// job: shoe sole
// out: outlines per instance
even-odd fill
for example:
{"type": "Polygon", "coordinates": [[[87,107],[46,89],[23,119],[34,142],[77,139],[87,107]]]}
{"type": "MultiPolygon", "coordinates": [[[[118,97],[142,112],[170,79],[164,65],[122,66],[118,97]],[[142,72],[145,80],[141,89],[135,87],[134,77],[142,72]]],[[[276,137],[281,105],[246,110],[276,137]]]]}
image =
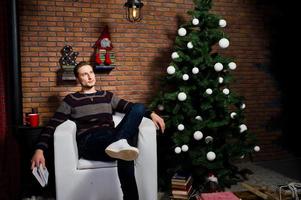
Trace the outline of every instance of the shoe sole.
{"type": "Polygon", "coordinates": [[[139,150],[137,148],[133,148],[131,149],[126,149],[118,151],[115,151],[111,149],[105,149],[105,151],[110,157],[123,160],[130,161],[134,160],[138,157],[139,153],[139,150]]]}

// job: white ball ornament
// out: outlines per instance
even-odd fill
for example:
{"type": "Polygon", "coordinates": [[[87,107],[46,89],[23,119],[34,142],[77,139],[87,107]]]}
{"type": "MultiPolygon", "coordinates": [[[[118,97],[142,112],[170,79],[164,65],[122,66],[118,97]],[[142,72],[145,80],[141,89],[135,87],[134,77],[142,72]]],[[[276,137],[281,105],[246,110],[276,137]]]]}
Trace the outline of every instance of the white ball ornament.
{"type": "Polygon", "coordinates": [[[238,114],[235,112],[231,112],[230,115],[230,116],[233,120],[236,116],[238,114]]]}
{"type": "Polygon", "coordinates": [[[181,101],[185,101],[187,97],[187,96],[184,92],[180,92],[178,95],[178,100],[181,101]]]}
{"type": "Polygon", "coordinates": [[[192,20],[192,24],[194,25],[198,25],[199,23],[199,19],[195,18],[192,20]]]}
{"type": "Polygon", "coordinates": [[[219,62],[215,64],[214,67],[215,71],[217,71],[218,72],[223,70],[223,66],[221,62],[220,64],[219,62]]]}
{"type": "Polygon", "coordinates": [[[230,93],[229,89],[228,88],[224,88],[223,91],[224,94],[227,95],[230,93]]]}
{"type": "Polygon", "coordinates": [[[228,65],[229,69],[234,70],[235,70],[237,66],[236,63],[232,62],[231,61],[228,65]]]}
{"type": "Polygon", "coordinates": [[[189,75],[188,74],[184,74],[182,77],[183,80],[185,81],[189,80],[189,75]]]}
{"type": "Polygon", "coordinates": [[[171,56],[173,58],[171,59],[175,59],[179,58],[179,54],[177,52],[173,52],[171,56]]]}
{"type": "Polygon", "coordinates": [[[213,152],[211,151],[207,153],[207,158],[209,161],[213,161],[216,157],[216,154],[213,152]]]}
{"type": "Polygon", "coordinates": [[[193,42],[188,42],[187,44],[187,48],[192,49],[194,47],[192,43],[193,42]]]}
{"type": "Polygon", "coordinates": [[[240,107],[241,110],[242,108],[242,110],[246,108],[246,106],[243,102],[240,107]]]}
{"type": "Polygon", "coordinates": [[[189,148],[188,145],[182,145],[181,149],[183,152],[187,152],[189,148]]]}
{"type": "Polygon", "coordinates": [[[255,146],[254,149],[255,152],[259,152],[260,151],[260,147],[259,146],[255,146]]]}
{"type": "Polygon", "coordinates": [[[201,116],[196,116],[195,119],[201,121],[203,120],[201,116]]]}
{"type": "Polygon", "coordinates": [[[222,84],[224,80],[224,78],[223,77],[219,77],[218,80],[219,83],[222,84]]]}
{"type": "Polygon", "coordinates": [[[219,26],[222,27],[226,27],[227,23],[226,20],[222,19],[220,19],[219,22],[219,26]]]}
{"type": "Polygon", "coordinates": [[[213,92],[211,88],[207,88],[209,89],[206,89],[205,93],[206,91],[206,94],[211,95],[213,92]]]}
{"type": "Polygon", "coordinates": [[[179,131],[183,131],[185,127],[184,126],[183,124],[179,124],[178,127],[177,127],[179,131]]]}
{"type": "Polygon", "coordinates": [[[198,74],[199,73],[199,69],[197,67],[193,67],[192,72],[194,74],[198,74]]]}
{"type": "Polygon", "coordinates": [[[176,147],[174,151],[175,151],[176,155],[177,154],[181,153],[181,148],[180,147],[176,147]]]}
{"type": "Polygon", "coordinates": [[[201,140],[203,137],[203,133],[200,131],[195,131],[193,136],[195,140],[201,140]]]}
{"type": "Polygon", "coordinates": [[[167,67],[167,72],[170,76],[171,75],[175,73],[175,67],[174,66],[171,66],[167,67]]]}
{"type": "Polygon", "coordinates": [[[164,110],[164,106],[160,104],[160,105],[157,106],[158,110],[163,111],[164,110]]]}
{"type": "Polygon", "coordinates": [[[239,126],[240,132],[241,133],[247,130],[247,126],[244,124],[242,124],[239,126]]]}
{"type": "Polygon", "coordinates": [[[222,48],[227,48],[229,45],[229,40],[225,38],[223,38],[219,40],[219,46],[222,48]]]}
{"type": "Polygon", "coordinates": [[[180,36],[184,36],[188,33],[187,32],[185,28],[179,28],[178,31],[178,35],[180,36]]]}

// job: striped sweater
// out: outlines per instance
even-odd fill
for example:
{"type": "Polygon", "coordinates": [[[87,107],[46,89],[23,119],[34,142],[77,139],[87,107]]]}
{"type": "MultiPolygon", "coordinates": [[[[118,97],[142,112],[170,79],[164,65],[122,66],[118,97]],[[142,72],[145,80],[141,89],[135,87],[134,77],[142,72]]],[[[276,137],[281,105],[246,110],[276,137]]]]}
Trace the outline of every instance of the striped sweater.
{"type": "MultiPolygon", "coordinates": [[[[77,126],[77,136],[84,134],[88,130],[92,128],[105,127],[114,128],[113,116],[112,116],[115,111],[118,112],[125,113],[130,110],[133,103],[127,101],[119,98],[111,92],[107,91],[97,91],[96,93],[90,94],[85,94],[78,92],[67,95],[55,113],[46,126],[42,131],[38,142],[35,149],[48,150],[49,144],[53,137],[56,127],[65,121],[69,119],[75,122],[77,126]]],[[[145,116],[149,118],[151,112],[147,110],[145,116]]]]}

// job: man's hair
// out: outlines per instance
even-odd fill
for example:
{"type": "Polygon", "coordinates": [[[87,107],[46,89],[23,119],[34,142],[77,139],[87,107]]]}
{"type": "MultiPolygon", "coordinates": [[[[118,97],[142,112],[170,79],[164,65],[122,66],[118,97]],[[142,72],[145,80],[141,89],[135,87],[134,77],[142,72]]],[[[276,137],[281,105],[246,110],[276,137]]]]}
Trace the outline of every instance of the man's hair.
{"type": "Polygon", "coordinates": [[[78,78],[78,70],[82,67],[86,65],[88,65],[92,67],[93,70],[93,67],[91,63],[86,61],[82,61],[80,62],[74,67],[73,71],[76,78],[78,78]]]}

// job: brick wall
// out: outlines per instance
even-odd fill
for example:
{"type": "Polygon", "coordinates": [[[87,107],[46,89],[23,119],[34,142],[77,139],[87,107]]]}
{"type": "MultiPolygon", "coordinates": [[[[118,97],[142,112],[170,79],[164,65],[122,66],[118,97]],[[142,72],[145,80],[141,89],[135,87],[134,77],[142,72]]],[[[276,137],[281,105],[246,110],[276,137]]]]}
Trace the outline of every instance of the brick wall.
{"type": "MultiPolygon", "coordinates": [[[[79,90],[78,86],[68,84],[58,85],[56,73],[60,68],[58,62],[61,55],[60,51],[64,45],[71,45],[74,51],[79,51],[78,61],[89,60],[93,52],[92,46],[99,36],[104,26],[109,25],[110,32],[116,58],[116,68],[109,74],[97,74],[98,85],[97,89],[101,88],[115,92],[122,97],[135,102],[149,102],[158,89],[158,77],[165,72],[167,66],[170,61],[170,56],[177,29],[181,21],[187,19],[186,11],[193,6],[192,0],[171,0],[167,2],[162,0],[144,1],[144,20],[133,25],[124,19],[123,1],[119,0],[111,1],[79,0],[75,3],[71,0],[19,0],[22,84],[24,112],[29,112],[32,107],[38,107],[41,117],[42,123],[48,120],[58,105],[60,99],[68,93],[79,90]]],[[[234,73],[237,81],[230,89],[236,90],[240,94],[246,97],[246,107],[247,124],[250,129],[257,134],[263,151],[256,157],[260,159],[267,159],[280,158],[286,155],[285,151],[273,144],[280,136],[280,131],[270,131],[265,127],[269,120],[279,114],[281,110],[278,104],[280,93],[277,89],[275,82],[268,70],[264,70],[263,65],[269,61],[269,33],[265,28],[265,16],[269,11],[265,6],[256,4],[253,0],[240,1],[236,0],[216,0],[213,11],[227,19],[228,25],[225,30],[228,34],[230,39],[230,47],[219,52],[235,58],[238,68],[234,73]]]]}

